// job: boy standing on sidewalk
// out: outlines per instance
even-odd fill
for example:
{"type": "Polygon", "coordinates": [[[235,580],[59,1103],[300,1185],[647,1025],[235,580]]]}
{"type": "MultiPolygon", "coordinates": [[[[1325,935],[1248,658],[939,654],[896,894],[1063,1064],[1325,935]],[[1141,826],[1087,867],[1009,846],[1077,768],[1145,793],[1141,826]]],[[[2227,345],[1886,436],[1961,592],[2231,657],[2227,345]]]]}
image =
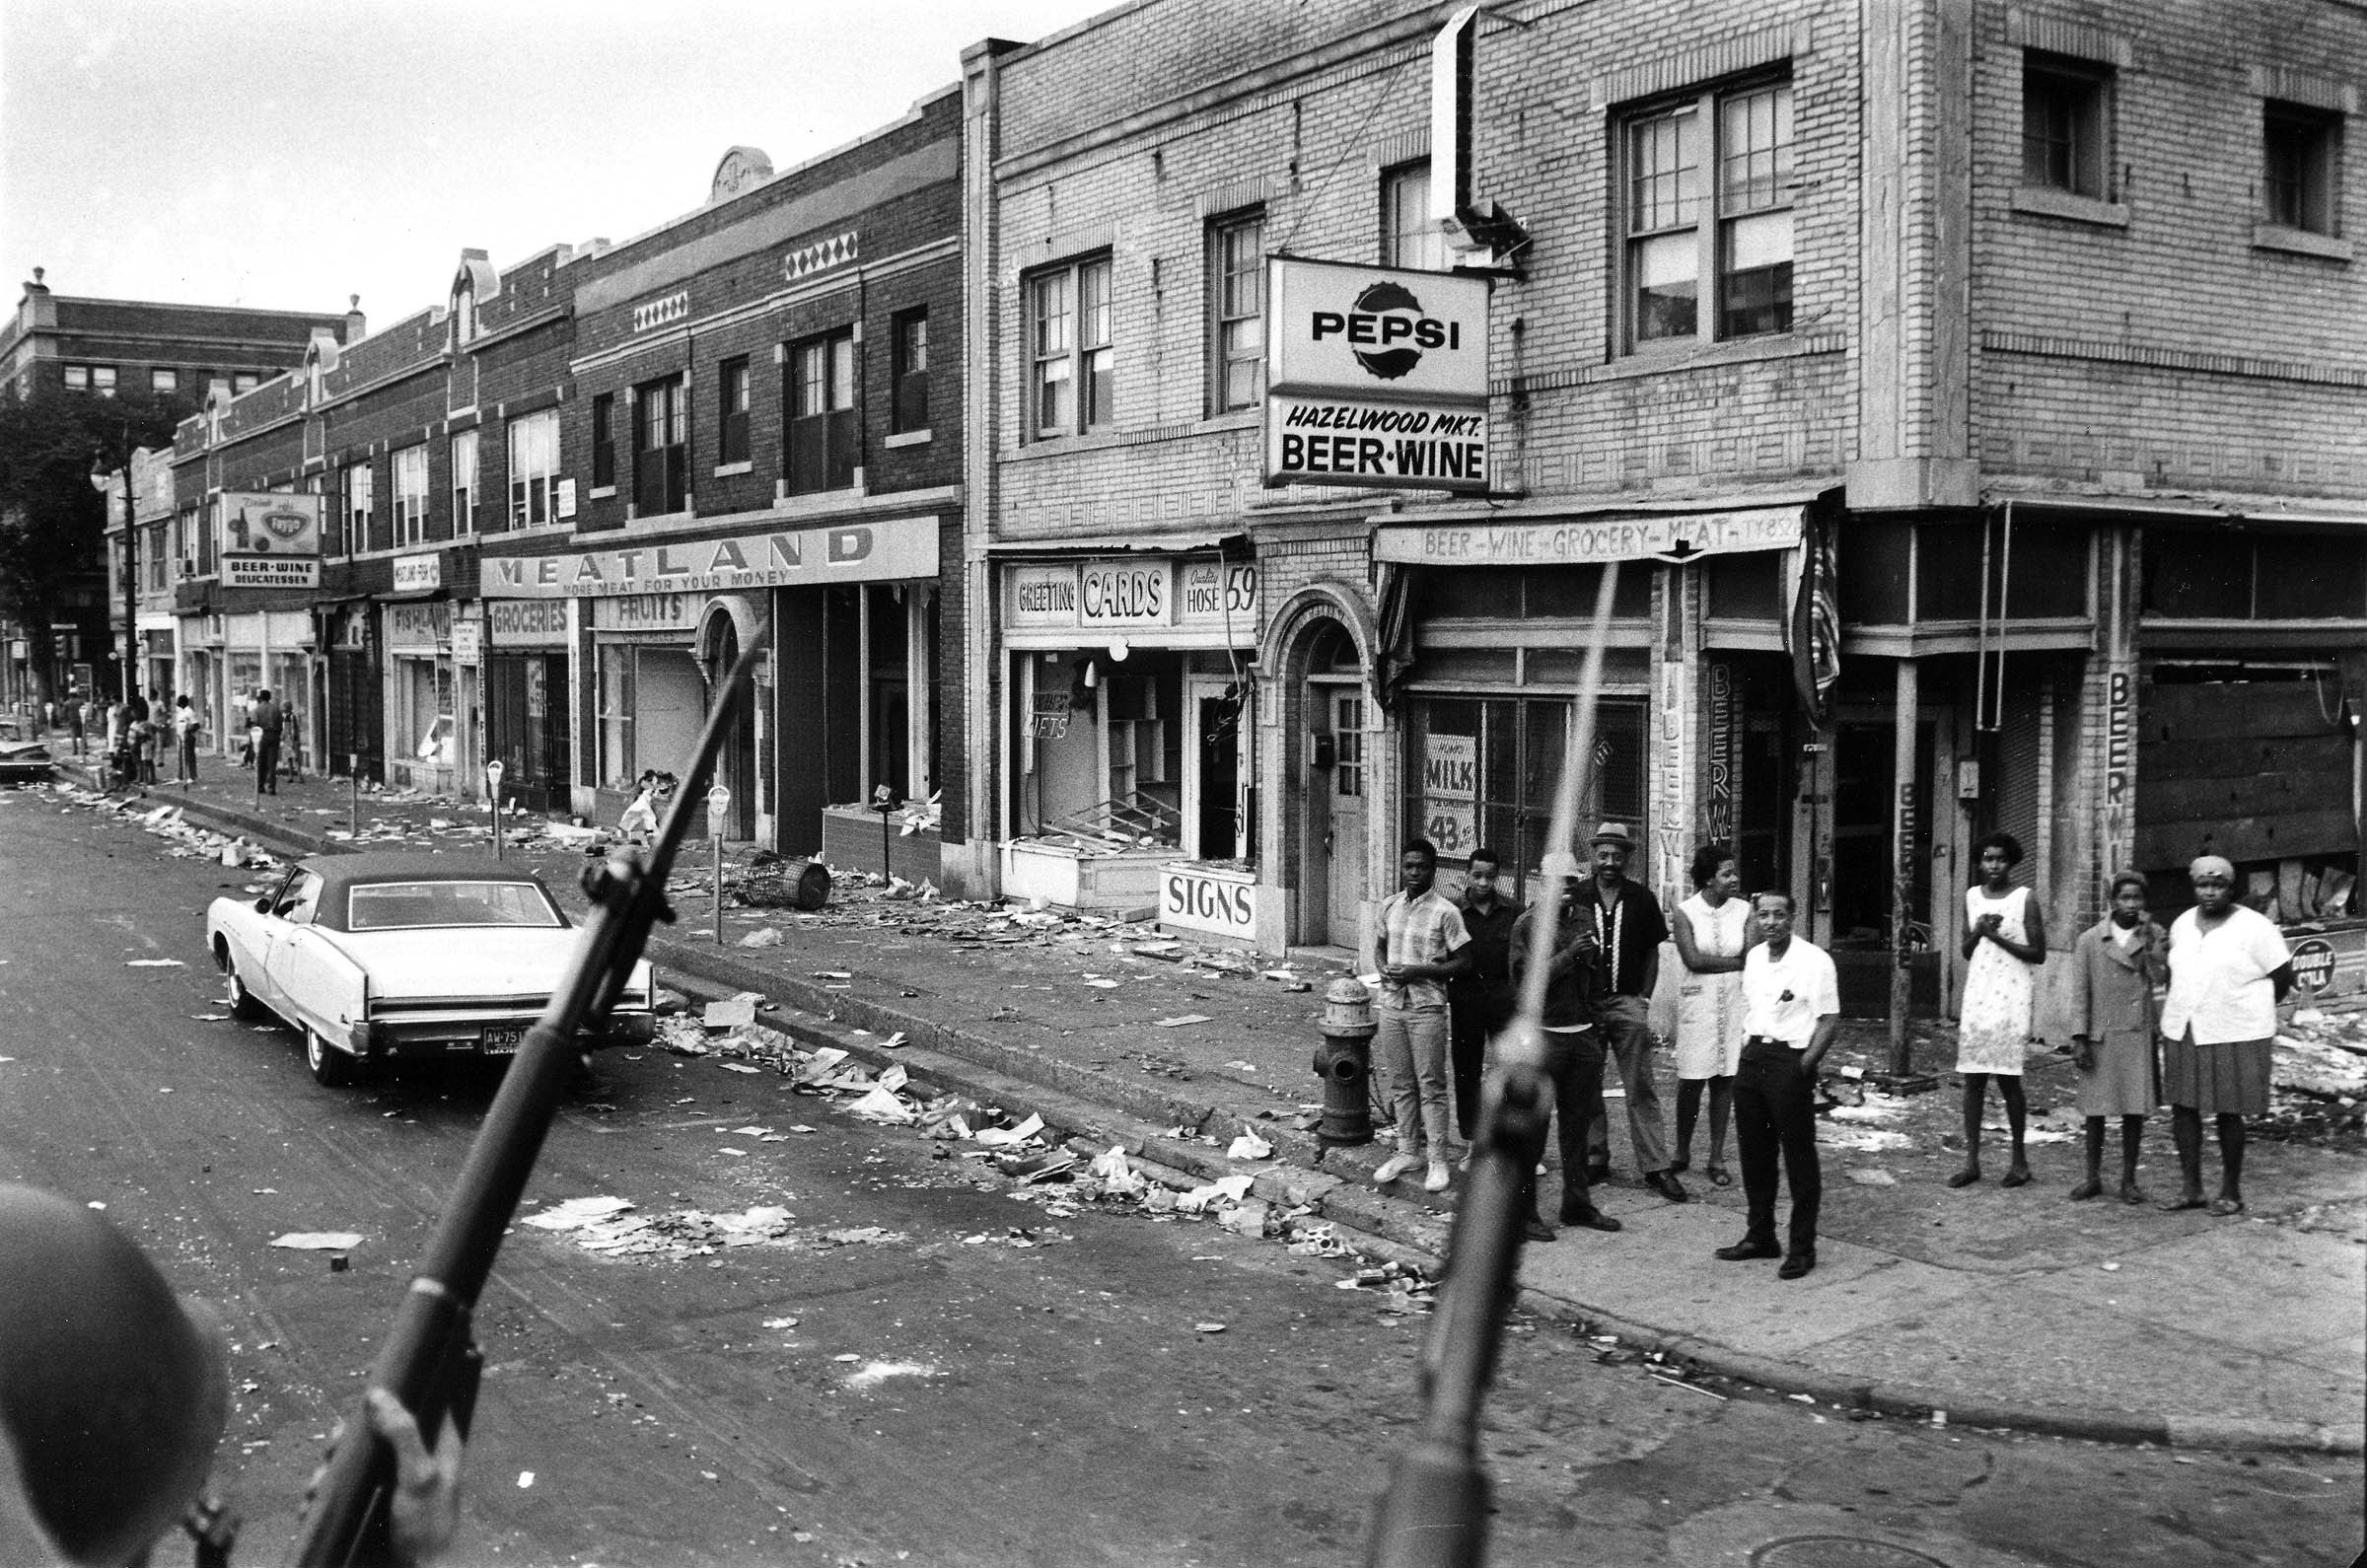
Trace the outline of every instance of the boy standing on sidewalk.
{"type": "Polygon", "coordinates": [[[1386,1184],[1422,1164],[1427,1150],[1426,1191],[1444,1191],[1452,1180],[1448,1153],[1452,1136],[1449,1085],[1450,1011],[1446,983],[1470,969],[1470,938],[1457,907],[1434,891],[1436,848],[1426,837],[1407,840],[1400,855],[1401,889],[1380,906],[1366,959],[1382,980],[1373,1056],[1384,1072],[1395,1113],[1398,1151],[1375,1172],[1375,1184],[1386,1184]]]}

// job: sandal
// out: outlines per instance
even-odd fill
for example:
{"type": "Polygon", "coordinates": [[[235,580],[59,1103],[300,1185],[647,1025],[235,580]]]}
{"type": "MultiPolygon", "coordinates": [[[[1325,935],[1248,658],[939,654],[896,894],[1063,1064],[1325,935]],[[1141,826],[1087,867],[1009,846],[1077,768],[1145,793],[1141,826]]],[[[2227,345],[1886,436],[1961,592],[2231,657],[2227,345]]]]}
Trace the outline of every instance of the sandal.
{"type": "Polygon", "coordinates": [[[1706,1168],[1707,1178],[1713,1186],[1722,1187],[1732,1186],[1735,1177],[1724,1166],[1712,1165],[1706,1168]]]}

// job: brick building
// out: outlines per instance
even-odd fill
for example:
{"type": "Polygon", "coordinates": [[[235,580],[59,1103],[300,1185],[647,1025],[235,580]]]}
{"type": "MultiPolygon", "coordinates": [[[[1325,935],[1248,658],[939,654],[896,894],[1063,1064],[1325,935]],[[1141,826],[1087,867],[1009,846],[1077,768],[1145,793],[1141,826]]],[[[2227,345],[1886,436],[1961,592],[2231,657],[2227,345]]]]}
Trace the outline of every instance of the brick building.
{"type": "MultiPolygon", "coordinates": [[[[130,390],[197,401],[219,389],[224,395],[241,395],[296,363],[317,331],[338,339],[360,331],[360,316],[145,302],[58,295],[46,285],[42,268],[35,268],[12,317],[0,328],[0,395],[23,397],[66,391],[104,396],[130,390]]],[[[26,660],[12,658],[0,674],[0,698],[20,702],[39,683],[52,691],[117,689],[107,659],[120,645],[122,597],[118,575],[109,594],[106,562],[89,561],[87,588],[74,594],[71,624],[55,627],[57,668],[46,682],[36,681],[26,660]]],[[[171,691],[176,630],[155,606],[144,606],[139,620],[149,682],[171,691]]],[[[166,557],[143,553],[137,565],[144,582],[179,558],[177,550],[166,557]]],[[[40,640],[0,619],[0,639],[32,651],[40,640]]],[[[119,554],[123,524],[118,483],[107,526],[119,554]]]]}
{"type": "Polygon", "coordinates": [[[2367,19],[2333,0],[2276,0],[2235,24],[2206,4],[1838,3],[1510,5],[1476,15],[1384,0],[1307,13],[1158,1],[1117,9],[1027,47],[988,42],[966,54],[971,413],[968,675],[976,757],[969,803],[1005,890],[1117,907],[1184,896],[1164,918],[1264,948],[1354,943],[1404,833],[1428,830],[1454,867],[1480,840],[1534,869],[1596,590],[1616,565],[1588,812],[1634,820],[1649,846],[1635,871],[1673,902],[1697,844],[1734,841],[1751,884],[1792,889],[1811,937],[1836,951],[1851,1010],[1881,1012],[1901,968],[1928,1007],[1953,995],[1970,843],[1995,826],[2022,838],[2058,946],[2095,914],[2101,876],[2122,864],[2172,874],[2206,846],[2232,855],[2286,918],[2357,912],[2331,895],[2358,873],[2359,708],[2367,702],[2367,298],[2348,232],[2367,203],[2361,160],[2341,155],[2356,114],[2367,19]],[[1419,274],[1459,266],[1489,277],[1489,490],[1476,496],[1262,484],[1263,260],[1279,253],[1419,274]],[[1434,92],[1440,33],[1469,36],[1463,68],[1434,92]]]}
{"type": "MultiPolygon", "coordinates": [[[[753,636],[770,634],[773,650],[759,673],[753,721],[731,732],[719,776],[732,792],[731,834],[853,867],[881,859],[879,800],[909,807],[894,845],[895,869],[912,879],[941,877],[929,797],[964,771],[958,687],[947,683],[961,649],[955,601],[939,592],[940,564],[957,561],[961,531],[959,100],[951,88],[918,103],[906,116],[800,167],[776,173],[755,149],[731,150],[702,208],[565,268],[573,330],[547,418],[554,478],[548,538],[486,539],[480,573],[494,648],[508,644],[513,623],[563,634],[572,657],[573,806],[612,821],[648,770],[677,770],[695,743],[711,685],[753,636]]],[[[963,833],[959,801],[946,812],[945,831],[963,833]]]]}

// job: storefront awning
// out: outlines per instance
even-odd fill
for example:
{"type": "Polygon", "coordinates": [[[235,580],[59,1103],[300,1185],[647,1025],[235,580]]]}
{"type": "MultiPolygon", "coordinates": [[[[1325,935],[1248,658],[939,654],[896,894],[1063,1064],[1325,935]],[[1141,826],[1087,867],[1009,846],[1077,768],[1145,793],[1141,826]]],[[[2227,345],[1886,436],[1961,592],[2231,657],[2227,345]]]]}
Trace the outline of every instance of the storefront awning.
{"type": "Polygon", "coordinates": [[[2111,517],[2131,522],[2156,522],[2284,528],[2317,531],[2367,530],[2367,509],[2340,509],[2317,501],[2289,507],[2251,499],[2240,503],[2188,495],[2120,496],[2017,493],[2010,491],[1984,491],[1983,505],[1998,507],[2011,504],[2016,510],[2111,517]]]}
{"type": "Polygon", "coordinates": [[[1804,506],[1795,504],[1717,511],[1645,512],[1619,516],[1570,516],[1524,518],[1464,517],[1385,522],[1375,531],[1374,554],[1381,561],[1434,567],[1533,567],[1589,565],[1653,560],[1681,563],[1708,555],[1798,548],[1804,536],[1804,506]]]}
{"type": "Polygon", "coordinates": [[[990,556],[1040,556],[1090,554],[1136,553],[1176,554],[1223,548],[1247,538],[1246,531],[1236,529],[1183,534],[1067,535],[1038,539],[1001,538],[989,540],[985,547],[990,556]]]}

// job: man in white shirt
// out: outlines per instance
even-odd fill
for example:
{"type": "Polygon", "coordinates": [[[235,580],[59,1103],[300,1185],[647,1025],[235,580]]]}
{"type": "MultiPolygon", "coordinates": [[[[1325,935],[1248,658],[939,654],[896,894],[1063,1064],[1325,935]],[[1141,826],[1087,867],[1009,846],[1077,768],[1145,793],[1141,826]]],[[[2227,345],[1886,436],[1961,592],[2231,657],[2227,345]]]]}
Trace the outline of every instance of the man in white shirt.
{"type": "Polygon", "coordinates": [[[1400,855],[1400,891],[1385,901],[1376,915],[1365,959],[1380,981],[1372,1058],[1382,1069],[1394,1109],[1398,1151],[1374,1172],[1375,1184],[1387,1184],[1416,1168],[1427,1160],[1426,1191],[1443,1192],[1451,1182],[1450,1028],[1448,984],[1470,970],[1471,943],[1457,907],[1434,891],[1437,850],[1427,838],[1406,840],[1400,855]]]}
{"type": "Polygon", "coordinates": [[[1741,1243],[1716,1249],[1718,1259],[1737,1261],[1783,1255],[1779,1278],[1793,1281],[1813,1271],[1822,1187],[1814,1110],[1814,1089],[1819,1065],[1834,1037],[1838,1021],[1837,983],[1831,959],[1812,943],[1793,937],[1794,905],[1789,893],[1768,891],[1754,897],[1754,917],[1764,940],[1748,952],[1743,972],[1745,1041],[1734,1088],[1734,1115],[1748,1208],[1748,1229],[1741,1243]],[[1777,1247],[1774,1219],[1780,1155],[1783,1177],[1792,1191],[1788,1250],[1777,1247]]]}
{"type": "Polygon", "coordinates": [[[2234,900],[2235,867],[2223,857],[2205,855],[2188,867],[2197,904],[2179,916],[2170,930],[2170,983],[2160,1025],[2165,1043],[2163,1092],[2173,1106],[2173,1134],[2184,1174],[2181,1195],[2160,1205],[2170,1211],[2204,1208],[2201,1176],[2202,1116],[2213,1114],[2222,1155],[2221,1194],[2207,1206],[2215,1217],[2244,1213],[2240,1184],[2245,1145],[2244,1116],[2266,1114],[2276,1008],[2293,982],[2290,951],[2273,923],[2234,900]]]}

